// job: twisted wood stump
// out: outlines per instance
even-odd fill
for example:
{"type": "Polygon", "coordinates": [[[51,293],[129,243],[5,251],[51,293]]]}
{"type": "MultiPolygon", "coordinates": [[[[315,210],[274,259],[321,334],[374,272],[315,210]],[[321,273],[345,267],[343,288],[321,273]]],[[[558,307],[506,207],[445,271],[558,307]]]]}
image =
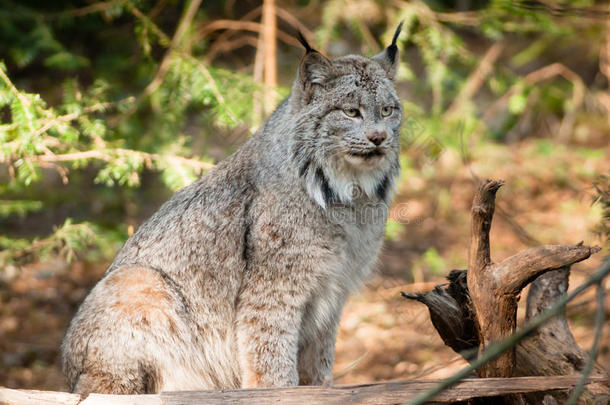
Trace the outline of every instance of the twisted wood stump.
{"type": "MultiPolygon", "coordinates": [[[[438,286],[428,293],[402,294],[407,298],[416,300],[427,305],[434,326],[445,343],[469,361],[473,360],[491,344],[511,336],[516,327],[517,304],[522,289],[533,281],[527,300],[526,322],[546,309],[567,290],[570,265],[586,259],[601,249],[580,244],[572,245],[549,245],[532,248],[518,253],[498,263],[491,261],[489,233],[494,211],[496,191],[504,184],[500,181],[486,180],[479,186],[473,201],[470,252],[467,270],[453,270],[448,274],[449,286],[438,286]]],[[[575,374],[581,371],[589,356],[578,346],[569,329],[564,315],[553,319],[517,345],[477,370],[479,377],[548,376],[575,374]]],[[[581,403],[592,403],[610,393],[607,384],[602,383],[589,388],[581,398],[581,403]]],[[[542,403],[542,397],[510,397],[505,403],[542,403]]],[[[597,364],[593,372],[606,378],[609,374],[597,364]]],[[[553,398],[559,400],[566,399],[566,391],[553,393],[553,398]]]]}

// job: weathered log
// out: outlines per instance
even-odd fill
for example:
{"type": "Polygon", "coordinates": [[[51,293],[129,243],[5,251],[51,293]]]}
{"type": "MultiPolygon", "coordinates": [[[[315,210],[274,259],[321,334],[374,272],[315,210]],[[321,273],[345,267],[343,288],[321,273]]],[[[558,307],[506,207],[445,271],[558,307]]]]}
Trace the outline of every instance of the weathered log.
{"type": "MultiPolygon", "coordinates": [[[[484,351],[491,343],[502,340],[514,332],[516,325],[517,306],[520,292],[529,283],[537,277],[549,271],[558,269],[586,259],[592,254],[600,250],[596,247],[590,247],[582,245],[549,245],[528,249],[512,256],[498,263],[492,263],[490,256],[489,234],[495,206],[495,196],[498,189],[504,184],[500,181],[486,180],[480,185],[473,200],[470,250],[467,277],[468,288],[475,314],[475,324],[477,328],[479,340],[479,352],[484,351]]],[[[494,360],[487,363],[478,373],[481,377],[512,377],[515,364],[515,349],[506,352],[494,360]]]]}
{"type": "MultiPolygon", "coordinates": [[[[433,325],[446,345],[469,361],[476,359],[479,345],[476,329],[472,326],[474,316],[466,282],[466,270],[452,270],[447,278],[451,282],[447,285],[439,286],[426,293],[402,293],[405,297],[425,304],[428,308],[433,325]]],[[[570,375],[580,373],[589,356],[576,342],[571,333],[564,314],[553,318],[516,345],[516,362],[514,370],[514,376],[551,376],[570,375]]],[[[531,284],[527,298],[526,323],[549,308],[560,296],[566,293],[568,285],[569,267],[558,271],[546,273],[531,284]]],[[[592,375],[603,377],[602,381],[590,384],[581,397],[580,403],[589,404],[603,403],[610,393],[608,374],[599,364],[595,364],[592,375]]],[[[543,395],[527,395],[527,403],[542,403],[543,395]]],[[[552,396],[559,401],[563,401],[568,395],[569,391],[555,391],[552,396]]]]}
{"type": "Polygon", "coordinates": [[[450,282],[448,286],[440,285],[435,287],[432,291],[425,293],[401,293],[406,298],[415,300],[427,305],[432,323],[445,344],[468,360],[476,358],[479,345],[479,341],[474,319],[474,315],[466,281],[466,270],[452,270],[447,277],[450,282]]]}
{"type": "MultiPolygon", "coordinates": [[[[239,404],[257,405],[270,404],[343,404],[350,403],[383,405],[388,404],[405,403],[436,385],[437,381],[414,381],[409,381],[326,387],[305,386],[282,388],[247,389],[215,391],[164,392],[160,394],[136,395],[117,395],[91,394],[83,399],[80,395],[58,392],[17,390],[0,387],[0,405],[142,405],[239,404]]],[[[478,379],[466,379],[440,394],[434,399],[436,402],[449,403],[516,393],[524,393],[571,388],[580,380],[578,375],[547,378],[527,377],[509,379],[500,378],[478,379]]],[[[588,382],[596,382],[599,378],[592,377],[588,382]]]]}
{"type": "MultiPolygon", "coordinates": [[[[559,316],[555,317],[541,327],[536,332],[520,343],[516,351],[517,376],[527,376],[544,375],[548,376],[569,375],[581,373],[585,364],[589,359],[589,354],[578,345],[571,332],[564,312],[559,316]]],[[[547,310],[560,296],[567,294],[570,268],[566,267],[561,270],[547,273],[539,277],[531,284],[527,298],[525,323],[547,310]]],[[[610,402],[610,390],[608,384],[610,382],[607,378],[606,381],[588,386],[580,398],[580,403],[591,404],[599,403],[610,402]]],[[[591,375],[608,376],[607,371],[596,362],[591,375]]],[[[562,401],[567,399],[568,394],[566,390],[555,393],[554,398],[562,401]]],[[[541,398],[535,395],[528,395],[532,400],[541,398]]]]}
{"type": "MultiPolygon", "coordinates": [[[[489,232],[493,215],[495,194],[502,182],[486,180],[478,189],[473,202],[469,270],[452,270],[447,278],[451,281],[447,287],[438,286],[428,293],[412,294],[402,294],[407,298],[414,299],[427,305],[432,322],[445,344],[470,361],[492,343],[502,340],[515,331],[517,304],[521,290],[534,279],[529,293],[526,320],[531,319],[548,308],[567,291],[570,265],[587,258],[600,248],[581,245],[563,245],[543,246],[526,250],[497,263],[493,263],[490,258],[489,232]]],[[[562,314],[544,325],[516,346],[477,371],[480,377],[543,376],[567,375],[580,372],[589,355],[577,345],[562,314]]],[[[606,379],[605,383],[594,385],[581,399],[581,403],[594,403],[594,397],[601,398],[608,393],[608,373],[597,364],[592,372],[606,379]]],[[[530,403],[542,403],[542,396],[529,396],[525,399],[530,403]]],[[[563,401],[566,397],[566,391],[553,393],[553,398],[563,401]]],[[[519,403],[522,399],[514,397],[508,402],[519,403]]]]}

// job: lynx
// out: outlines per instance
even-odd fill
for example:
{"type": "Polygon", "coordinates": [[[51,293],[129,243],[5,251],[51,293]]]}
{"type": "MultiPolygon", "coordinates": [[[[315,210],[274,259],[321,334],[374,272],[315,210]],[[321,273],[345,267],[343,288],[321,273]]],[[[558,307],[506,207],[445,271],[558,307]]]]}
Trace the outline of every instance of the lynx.
{"type": "Polygon", "coordinates": [[[372,273],[382,242],[389,204],[399,169],[399,136],[401,121],[401,103],[393,84],[399,58],[396,44],[400,25],[390,46],[372,58],[351,55],[331,60],[315,50],[300,36],[305,50],[290,96],[284,100],[260,130],[239,149],[196,182],[176,193],[127,241],[101,279],[85,299],[70,324],[62,345],[62,365],[71,391],[125,394],[181,390],[316,385],[331,381],[335,342],[341,311],[348,296],[372,273]]]}

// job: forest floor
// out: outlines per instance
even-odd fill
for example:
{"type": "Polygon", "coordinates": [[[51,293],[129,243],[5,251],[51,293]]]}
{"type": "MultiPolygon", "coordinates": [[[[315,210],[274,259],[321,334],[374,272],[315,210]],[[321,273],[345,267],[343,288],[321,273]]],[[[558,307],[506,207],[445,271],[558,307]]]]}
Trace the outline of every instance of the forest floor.
{"type": "MultiPolygon", "coordinates": [[[[453,268],[465,268],[468,246],[470,204],[474,188],[473,173],[506,180],[506,185],[498,194],[498,207],[491,233],[492,258],[500,260],[535,244],[584,242],[591,245],[604,244],[592,231],[601,222],[601,208],[592,202],[595,195],[593,184],[597,174],[610,173],[610,151],[598,153],[576,148],[555,148],[551,155],[540,154],[545,143],[538,141],[524,141],[514,145],[488,145],[476,152],[468,166],[454,152],[445,153],[427,169],[402,180],[391,217],[402,224],[384,246],[378,272],[346,305],[340,326],[336,350],[335,383],[342,384],[408,379],[434,379],[449,376],[465,364],[461,358],[444,345],[432,326],[425,305],[401,299],[400,291],[425,291],[444,281],[443,277],[453,268]]],[[[28,389],[67,390],[59,368],[59,346],[68,322],[87,292],[102,275],[107,264],[76,261],[68,265],[59,259],[30,264],[0,279],[0,386],[28,389]]],[[[595,302],[592,289],[569,305],[567,313],[572,332],[581,346],[587,350],[593,341],[595,302]]],[[[598,267],[603,256],[609,254],[607,244],[603,251],[572,269],[570,288],[578,286],[598,267]]],[[[610,321],[607,314],[598,363],[610,370],[610,321]]],[[[520,302],[519,316],[523,318],[524,302],[520,302]]],[[[610,313],[610,300],[606,299],[606,314],[610,313]]],[[[610,291],[610,280],[606,279],[605,288],[610,291]]]]}

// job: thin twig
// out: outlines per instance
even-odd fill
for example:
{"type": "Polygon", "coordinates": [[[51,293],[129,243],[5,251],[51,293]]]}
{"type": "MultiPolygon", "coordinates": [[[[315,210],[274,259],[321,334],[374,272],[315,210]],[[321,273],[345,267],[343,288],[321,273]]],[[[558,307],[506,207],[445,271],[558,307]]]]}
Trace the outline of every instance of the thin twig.
{"type": "Polygon", "coordinates": [[[147,96],[156,90],[161,84],[169,69],[172,54],[175,49],[177,49],[184,33],[192,21],[200,5],[202,0],[192,0],[189,4],[177,28],[167,51],[158,69],[157,73],[153,79],[145,89],[142,96],[147,96]]]}
{"type": "MultiPolygon", "coordinates": [[[[183,35],[188,27],[191,23],[200,5],[202,0],[191,0],[186,9],[179,23],[174,35],[154,77],[145,88],[143,92],[139,94],[131,107],[115,121],[120,121],[132,115],[137,109],[143,100],[159,88],[168,72],[173,54],[178,47],[183,35]]],[[[146,21],[152,26],[152,22],[147,17],[146,21]]],[[[134,8],[133,6],[132,11],[135,15],[134,8]]]]}
{"type": "MultiPolygon", "coordinates": [[[[523,83],[530,86],[541,81],[547,80],[556,76],[562,76],[573,84],[572,108],[575,109],[579,107],[584,99],[586,88],[580,76],[564,65],[560,63],[553,63],[531,72],[524,77],[523,83]]],[[[487,109],[483,115],[483,120],[489,120],[497,111],[501,106],[505,105],[514,93],[521,89],[522,83],[520,82],[510,87],[508,91],[503,96],[497,100],[487,109]]]]}
{"type": "Polygon", "coordinates": [[[160,13],[163,8],[167,5],[168,0],[159,0],[155,5],[150,11],[148,15],[150,19],[154,18],[158,14],[160,13]]]}
{"type": "MultiPolygon", "coordinates": [[[[129,156],[136,156],[148,162],[157,161],[165,161],[174,165],[182,165],[191,167],[200,173],[204,170],[208,170],[216,166],[214,164],[193,159],[171,155],[162,155],[127,149],[115,148],[116,149],[94,150],[61,154],[45,155],[40,155],[25,157],[22,159],[27,162],[43,163],[66,162],[87,159],[96,159],[110,162],[117,158],[116,156],[122,157],[129,156]]],[[[0,156],[0,163],[11,163],[9,160],[0,156]]]]}
{"type": "Polygon", "coordinates": [[[108,108],[121,103],[126,102],[134,101],[134,97],[128,97],[124,99],[117,102],[104,102],[95,104],[84,108],[80,111],[60,116],[46,122],[42,127],[35,131],[34,135],[36,136],[40,135],[44,133],[54,126],[58,124],[72,121],[78,118],[83,115],[107,109],[108,108]]]}
{"type": "Polygon", "coordinates": [[[509,337],[499,342],[492,344],[488,348],[479,358],[457,373],[441,382],[432,389],[424,393],[408,403],[408,405],[420,405],[432,400],[437,395],[468,376],[472,372],[500,355],[517,344],[549,320],[563,312],[566,305],[572,300],[594,284],[600,284],[603,279],[610,273],[610,258],[608,258],[597,272],[592,275],[589,279],[574,290],[569,295],[565,295],[558,299],[553,306],[533,319],[509,337]]]}
{"type": "Polygon", "coordinates": [[[227,40],[220,42],[218,40],[214,42],[214,45],[210,49],[205,56],[206,63],[209,63],[215,59],[219,54],[228,53],[236,49],[246,46],[257,47],[257,38],[252,36],[244,35],[232,40],[227,40]]]}
{"type": "Polygon", "coordinates": [[[360,356],[348,364],[342,369],[337,371],[338,372],[333,373],[333,381],[335,382],[341,379],[351,372],[352,371],[369,355],[369,351],[367,350],[360,356]]]}
{"type": "Polygon", "coordinates": [[[444,114],[445,119],[455,116],[463,105],[474,96],[484,83],[487,78],[492,72],[495,63],[498,59],[506,45],[502,40],[493,44],[487,51],[474,71],[470,75],[454,100],[444,114]]]}
{"type": "MultiPolygon", "coordinates": [[[[183,35],[179,30],[184,31],[186,27],[181,30],[179,26],[171,42],[164,58],[158,70],[157,74],[145,89],[135,100],[131,109],[124,113],[119,119],[123,119],[134,113],[140,102],[162,84],[162,80],[167,72],[167,68],[162,72],[163,63],[167,60],[166,64],[169,64],[169,55],[174,53],[189,60],[197,66],[207,79],[218,103],[224,107],[233,121],[238,121],[237,117],[227,104],[210,72],[200,61],[184,50],[179,50],[174,46],[172,49],[172,44],[179,42],[178,35],[183,35]]],[[[131,7],[131,11],[133,15],[142,20],[151,27],[152,31],[160,37],[162,45],[169,42],[169,37],[152,21],[136,7],[131,7]]],[[[191,3],[183,19],[180,24],[182,24],[187,18],[192,19],[197,8],[191,3]]],[[[199,5],[202,0],[196,0],[199,5]]]]}
{"type": "Polygon", "coordinates": [[[125,0],[115,0],[113,1],[105,1],[94,3],[84,7],[66,10],[48,15],[48,17],[54,18],[61,17],[79,17],[84,16],[90,14],[102,12],[107,10],[117,5],[128,2],[125,0]]]}
{"type": "Polygon", "coordinates": [[[381,49],[379,45],[375,39],[373,35],[365,23],[358,18],[356,21],[358,28],[361,32],[365,41],[368,46],[374,53],[378,53],[381,49]]]}
{"type": "MultiPolygon", "coordinates": [[[[204,58],[205,63],[209,63],[220,53],[227,52],[234,49],[244,45],[239,45],[238,40],[230,41],[231,38],[238,30],[227,29],[214,40],[204,58]]],[[[240,21],[249,21],[259,16],[263,6],[258,6],[240,18],[240,21]]],[[[248,36],[243,38],[249,38],[248,36]]]]}
{"type": "Polygon", "coordinates": [[[532,235],[522,226],[514,219],[514,215],[509,214],[505,208],[503,203],[499,202],[496,205],[497,216],[500,216],[513,230],[515,235],[525,244],[529,246],[535,246],[543,244],[532,235]]]}
{"type": "Polygon", "coordinates": [[[210,87],[216,98],[219,104],[223,106],[226,110],[228,114],[235,123],[239,120],[231,109],[227,104],[222,94],[216,84],[216,82],[206,66],[190,54],[181,55],[186,57],[193,62],[206,78],[210,87]]]}
{"type": "Polygon", "coordinates": [[[159,27],[146,15],[133,5],[129,4],[129,8],[131,13],[137,18],[144,22],[148,26],[152,29],[152,32],[156,34],[160,40],[160,44],[166,47],[171,43],[171,39],[159,27]]]}
{"type": "Polygon", "coordinates": [[[280,7],[276,7],[277,16],[298,30],[305,36],[309,43],[314,43],[314,37],[315,37],[314,33],[297,18],[289,12],[284,9],[280,7]]]}
{"type": "Polygon", "coordinates": [[[0,127],[0,131],[10,131],[15,129],[19,126],[18,123],[15,122],[11,124],[1,124],[0,127]]]}
{"type": "MultiPolygon", "coordinates": [[[[196,38],[201,38],[207,35],[211,32],[219,30],[249,31],[257,33],[262,32],[265,28],[263,24],[251,21],[229,20],[216,20],[197,31],[196,38]]],[[[301,46],[300,42],[293,36],[288,34],[281,30],[277,30],[277,39],[287,44],[300,48],[301,46]]]]}

